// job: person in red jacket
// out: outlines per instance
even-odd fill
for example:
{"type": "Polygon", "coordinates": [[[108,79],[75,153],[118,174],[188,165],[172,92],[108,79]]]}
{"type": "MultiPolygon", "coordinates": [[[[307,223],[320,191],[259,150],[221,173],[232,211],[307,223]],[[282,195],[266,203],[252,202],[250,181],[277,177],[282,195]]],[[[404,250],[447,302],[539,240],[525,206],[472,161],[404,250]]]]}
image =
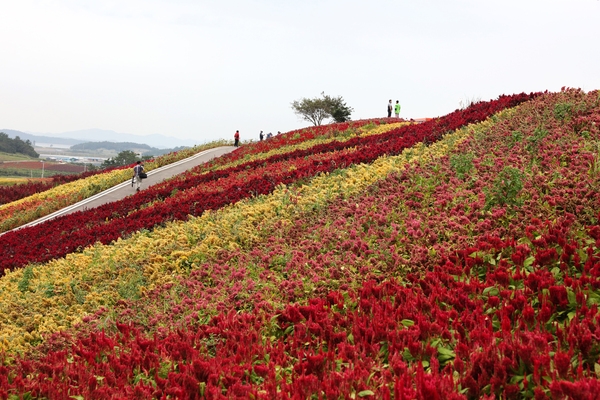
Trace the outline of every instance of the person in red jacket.
{"type": "Polygon", "coordinates": [[[236,130],[235,135],[234,133],[234,137],[235,143],[234,141],[234,146],[237,147],[239,146],[239,140],[240,136],[239,134],[239,130],[236,130]]]}

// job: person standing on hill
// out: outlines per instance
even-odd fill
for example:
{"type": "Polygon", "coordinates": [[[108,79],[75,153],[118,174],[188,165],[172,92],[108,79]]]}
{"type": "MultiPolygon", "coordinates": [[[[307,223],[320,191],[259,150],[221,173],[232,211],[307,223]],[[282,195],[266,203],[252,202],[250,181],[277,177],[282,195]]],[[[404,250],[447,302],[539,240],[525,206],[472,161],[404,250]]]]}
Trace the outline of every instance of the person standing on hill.
{"type": "Polygon", "coordinates": [[[141,191],[140,190],[142,180],[142,176],[146,175],[145,174],[144,171],[144,167],[141,163],[141,161],[137,161],[136,165],[134,166],[133,171],[132,185],[133,187],[135,183],[136,191],[137,192],[141,191]]]}
{"type": "Polygon", "coordinates": [[[387,108],[387,114],[388,118],[390,118],[392,114],[393,104],[392,106],[392,101],[390,98],[387,108]]]}
{"type": "Polygon", "coordinates": [[[398,118],[399,118],[399,114],[400,114],[401,107],[398,100],[397,99],[395,106],[395,117],[398,118]]]}
{"type": "Polygon", "coordinates": [[[262,141],[263,141],[264,137],[263,131],[261,129],[259,136],[259,140],[262,141]]]}
{"type": "Polygon", "coordinates": [[[237,147],[239,146],[239,139],[240,137],[239,130],[236,130],[235,134],[234,135],[234,146],[237,147]]]}

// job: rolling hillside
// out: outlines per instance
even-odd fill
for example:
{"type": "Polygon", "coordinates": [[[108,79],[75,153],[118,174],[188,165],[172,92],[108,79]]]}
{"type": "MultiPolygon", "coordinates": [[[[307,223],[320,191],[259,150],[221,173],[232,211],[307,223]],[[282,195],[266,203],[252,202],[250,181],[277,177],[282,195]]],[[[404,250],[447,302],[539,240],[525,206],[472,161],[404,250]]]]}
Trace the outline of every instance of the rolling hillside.
{"type": "Polygon", "coordinates": [[[160,398],[489,398],[595,398],[600,389],[600,93],[566,89],[558,93],[503,96],[418,124],[391,119],[358,121],[290,132],[264,142],[243,146],[230,154],[119,202],[0,236],[2,277],[0,284],[0,398],[160,398]]]}

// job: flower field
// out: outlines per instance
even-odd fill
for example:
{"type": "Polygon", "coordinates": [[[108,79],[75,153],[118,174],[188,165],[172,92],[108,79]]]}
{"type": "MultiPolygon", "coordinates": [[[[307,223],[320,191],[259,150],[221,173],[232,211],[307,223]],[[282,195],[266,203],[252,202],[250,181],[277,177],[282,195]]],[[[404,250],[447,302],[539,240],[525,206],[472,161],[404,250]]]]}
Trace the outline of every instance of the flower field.
{"type": "Polygon", "coordinates": [[[504,96],[419,124],[374,120],[288,132],[269,141],[246,145],[228,155],[116,203],[1,235],[3,275],[0,281],[0,398],[325,398],[464,399],[479,398],[594,399],[600,391],[600,93],[566,89],[558,93],[504,96]]]}

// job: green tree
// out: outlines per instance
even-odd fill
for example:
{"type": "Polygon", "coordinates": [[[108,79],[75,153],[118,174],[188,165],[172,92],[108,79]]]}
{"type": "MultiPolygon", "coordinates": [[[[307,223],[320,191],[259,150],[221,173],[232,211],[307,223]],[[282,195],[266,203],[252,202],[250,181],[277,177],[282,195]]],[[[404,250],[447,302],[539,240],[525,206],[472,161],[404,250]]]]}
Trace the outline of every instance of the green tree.
{"type": "Polygon", "coordinates": [[[108,167],[121,166],[135,163],[136,161],[141,160],[136,153],[130,150],[120,151],[114,158],[110,158],[104,161],[102,165],[104,168],[108,167]]]}
{"type": "Polygon", "coordinates": [[[326,96],[323,92],[322,94],[325,98],[328,105],[328,110],[331,116],[335,122],[345,122],[350,120],[350,116],[353,111],[353,108],[348,106],[345,102],[341,96],[335,97],[326,96]]]}
{"type": "Polygon", "coordinates": [[[31,142],[28,140],[25,141],[21,140],[19,136],[17,136],[12,140],[5,132],[0,132],[0,151],[13,154],[23,154],[38,159],[39,155],[34,149],[31,142]]]}
{"type": "Polygon", "coordinates": [[[347,106],[345,102],[341,96],[335,97],[330,96],[322,92],[320,97],[311,99],[307,98],[296,100],[291,103],[291,107],[295,113],[305,120],[312,123],[316,126],[320,126],[325,119],[331,118],[336,122],[344,122],[350,120],[350,116],[353,111],[351,107],[347,106]]]}

